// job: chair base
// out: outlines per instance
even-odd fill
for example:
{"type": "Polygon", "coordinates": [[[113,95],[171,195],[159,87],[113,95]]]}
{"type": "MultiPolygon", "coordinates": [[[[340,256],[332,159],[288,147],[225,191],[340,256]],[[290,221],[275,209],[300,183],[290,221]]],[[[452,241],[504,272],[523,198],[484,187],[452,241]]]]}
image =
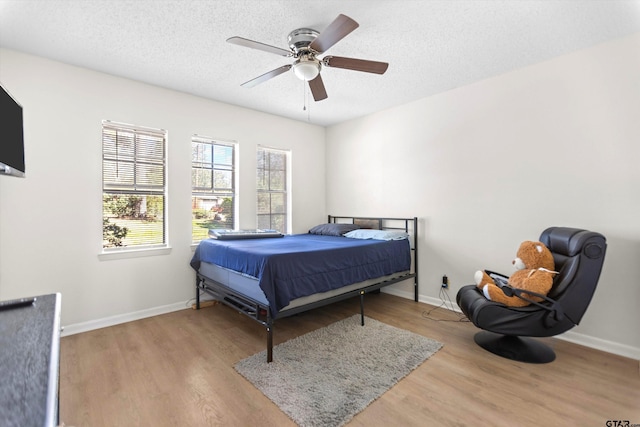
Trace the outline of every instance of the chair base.
{"type": "Polygon", "coordinates": [[[513,360],[528,363],[535,363],[539,364],[552,362],[556,357],[554,352],[550,347],[545,344],[530,338],[497,334],[489,331],[483,331],[477,333],[474,337],[474,341],[480,346],[486,350],[499,356],[513,360]]]}

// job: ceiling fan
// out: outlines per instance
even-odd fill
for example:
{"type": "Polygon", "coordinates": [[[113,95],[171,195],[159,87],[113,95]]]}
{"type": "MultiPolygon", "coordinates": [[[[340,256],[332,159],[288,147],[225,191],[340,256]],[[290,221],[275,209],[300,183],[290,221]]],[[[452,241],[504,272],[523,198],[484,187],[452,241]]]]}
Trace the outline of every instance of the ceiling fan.
{"type": "Polygon", "coordinates": [[[292,31],[288,36],[289,50],[283,49],[259,42],[236,36],[226,40],[230,43],[263,51],[282,56],[296,58],[293,63],[279,67],[244,83],[240,86],[251,88],[291,69],[299,79],[307,81],[315,101],[319,101],[328,98],[320,73],[323,66],[347,69],[378,74],[384,74],[388,67],[388,63],[336,56],[326,56],[321,59],[316,57],[326,51],[358,27],[360,25],[348,16],[340,14],[322,33],[310,28],[300,28],[292,31]]]}

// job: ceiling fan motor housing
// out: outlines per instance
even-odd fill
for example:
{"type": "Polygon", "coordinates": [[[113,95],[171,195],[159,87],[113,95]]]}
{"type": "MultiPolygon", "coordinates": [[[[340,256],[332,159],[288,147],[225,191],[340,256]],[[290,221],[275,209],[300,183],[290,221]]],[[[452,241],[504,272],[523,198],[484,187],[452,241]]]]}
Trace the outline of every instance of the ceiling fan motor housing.
{"type": "Polygon", "coordinates": [[[297,57],[302,51],[307,51],[308,46],[316,39],[320,32],[309,28],[300,28],[292,31],[288,36],[288,41],[290,49],[294,51],[297,57]]]}

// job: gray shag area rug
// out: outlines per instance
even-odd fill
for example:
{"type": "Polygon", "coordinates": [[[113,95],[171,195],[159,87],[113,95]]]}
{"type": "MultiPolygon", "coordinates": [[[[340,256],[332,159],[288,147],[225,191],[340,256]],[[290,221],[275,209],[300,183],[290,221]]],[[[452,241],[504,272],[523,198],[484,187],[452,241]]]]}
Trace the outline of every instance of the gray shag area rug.
{"type": "Polygon", "coordinates": [[[365,317],[365,326],[360,325],[360,314],[348,318],[278,345],[273,350],[273,363],[266,363],[266,350],[242,360],[235,365],[235,369],[271,400],[296,423],[301,426],[342,426],[441,348],[442,344],[426,337],[365,317]]]}

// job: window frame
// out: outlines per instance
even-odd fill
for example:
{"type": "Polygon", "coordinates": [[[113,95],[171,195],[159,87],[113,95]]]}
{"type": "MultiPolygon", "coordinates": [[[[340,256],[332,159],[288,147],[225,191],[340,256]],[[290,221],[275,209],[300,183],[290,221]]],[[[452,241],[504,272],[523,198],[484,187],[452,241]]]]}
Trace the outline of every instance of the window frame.
{"type": "Polygon", "coordinates": [[[170,252],[168,226],[168,182],[167,178],[168,162],[168,132],[163,129],[151,128],[104,120],[101,127],[102,189],[102,210],[103,232],[102,248],[99,259],[112,259],[127,258],[131,256],[145,256],[166,254],[170,252]],[[105,213],[104,202],[106,194],[112,194],[152,196],[162,196],[162,223],[161,227],[162,243],[145,243],[122,246],[104,246],[104,223],[105,213]],[[134,143],[133,154],[127,159],[116,154],[115,157],[109,153],[106,147],[108,132],[115,132],[132,133],[134,137],[134,143]],[[133,163],[133,175],[132,182],[128,184],[109,182],[105,166],[107,162],[113,162],[121,164],[133,163]],[[161,182],[160,186],[152,181],[157,178],[158,173],[145,184],[143,179],[138,180],[136,167],[139,163],[156,169],[160,168],[161,172],[160,176],[161,182]],[[144,148],[139,148],[140,137],[161,140],[161,157],[156,156],[152,153],[146,156],[142,152],[144,148]]]}
{"type": "Polygon", "coordinates": [[[258,145],[256,151],[256,222],[257,228],[268,228],[266,227],[260,227],[261,221],[261,217],[269,216],[270,229],[279,229],[273,226],[273,217],[277,215],[284,216],[283,225],[283,229],[278,231],[288,235],[291,225],[291,156],[291,150],[258,145]],[[261,152],[270,152],[280,154],[284,156],[283,169],[272,169],[270,163],[268,168],[261,168],[258,157],[261,152]],[[271,176],[267,177],[268,189],[261,189],[260,180],[260,171],[268,171],[269,175],[274,171],[284,171],[284,176],[280,179],[284,186],[283,190],[270,188],[271,180],[271,176]],[[284,212],[274,212],[271,200],[273,195],[281,195],[284,202],[284,212]],[[260,214],[260,197],[266,194],[269,194],[269,214],[260,214]]]}
{"type": "Polygon", "coordinates": [[[197,245],[200,240],[195,239],[193,223],[195,212],[195,197],[215,199],[219,200],[231,196],[232,201],[231,224],[231,229],[237,229],[237,224],[238,212],[237,208],[238,198],[237,184],[238,178],[238,145],[236,141],[210,137],[194,134],[191,139],[192,154],[191,167],[191,204],[192,208],[191,215],[192,219],[191,236],[191,241],[192,245],[197,245]],[[211,185],[207,187],[194,187],[194,171],[197,165],[197,169],[209,169],[211,172],[211,185]],[[211,162],[197,161],[194,160],[194,144],[211,144],[211,162]],[[215,151],[215,146],[226,147],[231,147],[231,164],[216,162],[215,151]],[[216,182],[215,175],[216,171],[231,173],[230,184],[231,188],[216,187],[216,182]]]}

